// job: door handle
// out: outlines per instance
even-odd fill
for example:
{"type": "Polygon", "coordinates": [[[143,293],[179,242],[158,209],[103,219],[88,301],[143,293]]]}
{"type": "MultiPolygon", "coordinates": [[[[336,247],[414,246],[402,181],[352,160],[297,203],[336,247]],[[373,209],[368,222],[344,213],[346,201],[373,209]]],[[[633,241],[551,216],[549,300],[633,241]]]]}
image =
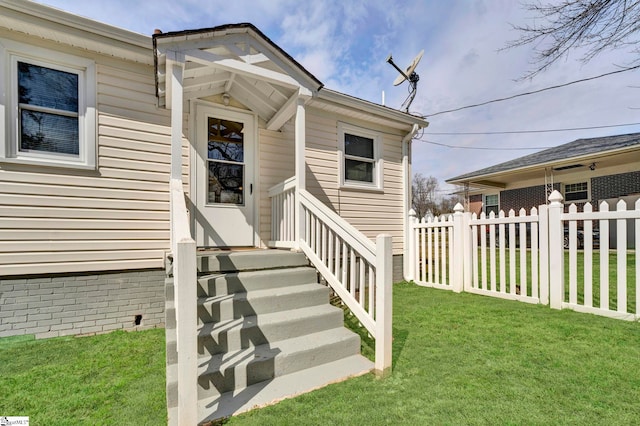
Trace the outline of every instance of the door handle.
{"type": "Polygon", "coordinates": [[[250,195],[252,195],[253,189],[253,184],[250,184],[250,195]]]}

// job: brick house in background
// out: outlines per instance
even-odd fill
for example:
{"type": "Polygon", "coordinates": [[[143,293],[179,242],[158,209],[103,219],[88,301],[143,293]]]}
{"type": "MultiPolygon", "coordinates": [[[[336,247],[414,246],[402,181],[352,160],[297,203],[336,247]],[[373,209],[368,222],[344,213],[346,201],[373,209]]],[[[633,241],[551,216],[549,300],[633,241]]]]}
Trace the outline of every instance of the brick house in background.
{"type": "Polygon", "coordinates": [[[568,143],[452,178],[445,182],[460,186],[469,210],[478,214],[494,212],[525,209],[529,210],[533,207],[547,203],[547,195],[554,188],[563,194],[565,205],[576,203],[579,209],[587,202],[591,203],[596,211],[601,201],[607,201],[611,205],[623,198],[629,206],[640,197],[640,133],[575,140],[568,143]]]}

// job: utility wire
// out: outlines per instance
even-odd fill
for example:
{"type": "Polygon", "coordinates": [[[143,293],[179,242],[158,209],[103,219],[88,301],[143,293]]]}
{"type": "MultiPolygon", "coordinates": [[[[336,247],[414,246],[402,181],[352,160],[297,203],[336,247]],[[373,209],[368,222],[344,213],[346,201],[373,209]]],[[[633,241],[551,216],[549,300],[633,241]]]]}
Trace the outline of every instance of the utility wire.
{"type": "Polygon", "coordinates": [[[496,150],[500,151],[521,150],[539,150],[553,148],[549,146],[545,147],[509,147],[505,148],[487,147],[482,147],[460,146],[452,145],[421,139],[413,139],[422,142],[432,144],[449,148],[454,149],[461,149],[484,150],[496,150]]]}
{"type": "Polygon", "coordinates": [[[634,70],[640,68],[640,64],[635,66],[626,68],[610,72],[565,83],[548,87],[534,91],[526,92],[502,98],[499,98],[476,104],[469,105],[439,112],[424,115],[425,118],[448,113],[460,111],[466,109],[478,107],[493,103],[509,100],[519,97],[540,93],[542,92],[560,88],[579,83],[597,79],[603,77],[634,70]]]}
{"type": "Polygon", "coordinates": [[[425,132],[425,134],[432,135],[488,135],[511,134],[543,133],[584,130],[600,129],[618,127],[640,125],[640,123],[629,123],[627,124],[622,124],[598,126],[568,128],[555,129],[537,130],[498,131],[478,132],[425,132]]]}

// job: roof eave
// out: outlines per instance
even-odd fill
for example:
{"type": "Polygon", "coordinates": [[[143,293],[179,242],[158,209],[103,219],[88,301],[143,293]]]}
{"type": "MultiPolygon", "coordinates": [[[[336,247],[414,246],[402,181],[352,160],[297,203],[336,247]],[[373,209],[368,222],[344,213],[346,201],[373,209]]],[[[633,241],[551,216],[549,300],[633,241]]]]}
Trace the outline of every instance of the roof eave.
{"type": "Polygon", "coordinates": [[[329,89],[325,88],[318,93],[318,99],[340,104],[347,107],[358,109],[365,112],[382,117],[411,126],[415,124],[421,128],[425,128],[429,125],[428,121],[421,117],[410,114],[388,107],[371,102],[352,96],[329,89]]]}
{"type": "Polygon", "coordinates": [[[464,175],[445,180],[446,183],[457,185],[468,184],[472,185],[476,182],[489,181],[496,178],[496,177],[547,168],[551,166],[556,166],[563,163],[572,163],[596,159],[605,155],[611,155],[620,154],[633,151],[640,151],[640,146],[634,145],[635,146],[626,147],[618,149],[602,151],[581,156],[577,156],[566,158],[561,161],[550,161],[491,173],[468,176],[464,175]]]}

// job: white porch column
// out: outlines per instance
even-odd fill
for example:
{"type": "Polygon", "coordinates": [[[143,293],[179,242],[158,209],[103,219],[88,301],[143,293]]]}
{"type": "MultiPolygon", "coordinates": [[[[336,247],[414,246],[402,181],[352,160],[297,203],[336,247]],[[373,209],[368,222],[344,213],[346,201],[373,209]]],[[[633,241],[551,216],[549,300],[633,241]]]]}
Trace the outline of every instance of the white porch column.
{"type": "Polygon", "coordinates": [[[295,196],[295,213],[294,250],[300,250],[299,243],[304,231],[304,220],[300,194],[300,189],[306,189],[306,163],[305,159],[306,135],[306,114],[305,105],[312,95],[306,89],[300,88],[299,94],[296,103],[295,134],[295,175],[296,179],[295,196]]]}
{"type": "MultiPolygon", "coordinates": [[[[170,105],[171,109],[171,179],[182,179],[182,160],[183,108],[183,81],[184,55],[174,54],[172,56],[170,92],[171,96],[171,101],[170,105]]],[[[169,51],[166,58],[169,59],[169,51]]]]}
{"type": "MultiPolygon", "coordinates": [[[[196,284],[196,270],[195,243],[191,238],[176,241],[175,232],[175,227],[179,225],[187,227],[182,234],[188,234],[188,223],[177,224],[172,222],[170,235],[172,239],[171,246],[174,250],[174,284],[177,294],[175,298],[176,310],[176,323],[178,362],[178,425],[194,425],[198,423],[197,410],[197,311],[195,304],[197,299],[196,284]]],[[[183,83],[184,55],[174,52],[167,52],[167,73],[171,79],[168,91],[167,105],[171,107],[171,181],[182,187],[182,153],[183,119],[183,83]]],[[[172,200],[171,207],[172,211],[171,218],[175,217],[173,209],[180,209],[175,204],[181,204],[172,200]]]]}

